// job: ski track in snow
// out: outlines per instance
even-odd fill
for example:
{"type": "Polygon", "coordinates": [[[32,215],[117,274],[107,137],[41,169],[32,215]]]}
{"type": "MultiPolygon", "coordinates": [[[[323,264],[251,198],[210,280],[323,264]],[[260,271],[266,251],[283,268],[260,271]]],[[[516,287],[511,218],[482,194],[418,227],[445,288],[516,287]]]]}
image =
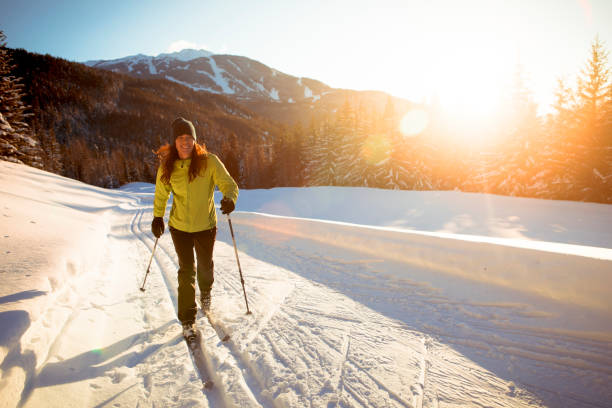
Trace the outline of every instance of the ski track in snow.
{"type": "MultiPolygon", "coordinates": [[[[241,317],[233,327],[220,318],[224,331],[232,334],[229,343],[222,343],[214,331],[209,330],[203,318],[198,321],[204,332],[214,338],[214,342],[207,342],[206,353],[222,354],[221,347],[229,351],[222,363],[215,367],[215,357],[210,358],[210,372],[226,370],[224,365],[234,365],[246,373],[246,377],[214,378],[217,389],[226,396],[236,394],[235,381],[244,387],[243,395],[238,398],[242,402],[250,400],[251,405],[276,406],[328,406],[336,404],[342,406],[356,402],[364,406],[371,406],[371,401],[362,394],[370,394],[372,389],[378,389],[383,396],[379,401],[385,401],[385,393],[390,401],[396,401],[399,406],[412,406],[408,402],[381,381],[361,367],[360,362],[348,359],[350,337],[341,336],[342,342],[325,338],[317,339],[323,335],[315,322],[302,328],[301,315],[304,311],[304,300],[297,303],[297,312],[288,313],[282,310],[288,306],[286,301],[295,290],[296,283],[292,286],[282,281],[275,283],[285,289],[276,296],[268,292],[253,291],[248,293],[253,309],[254,317],[241,317]],[[343,362],[335,386],[331,375],[325,373],[332,354],[340,356],[343,362]],[[345,367],[348,363],[355,372],[366,371],[364,376],[354,376],[350,382],[344,378],[345,367]],[[314,371],[315,375],[307,380],[316,391],[313,396],[301,383],[304,378],[304,372],[314,371]],[[347,389],[346,402],[342,402],[342,389],[347,389]],[[279,361],[286,368],[277,374],[279,361]],[[265,360],[271,355],[277,356],[270,362],[265,360]]],[[[240,283],[237,276],[232,277],[220,270],[224,266],[233,267],[234,255],[231,247],[226,247],[223,255],[216,249],[215,258],[227,258],[228,262],[217,263],[217,271],[213,295],[215,300],[220,297],[216,292],[237,294],[234,304],[243,308],[240,283]]],[[[170,295],[176,292],[167,274],[175,275],[177,266],[172,251],[171,243],[162,241],[157,245],[162,251],[155,256],[159,264],[172,265],[168,270],[162,267],[170,295]],[[165,261],[160,262],[158,257],[164,257],[165,261]]],[[[329,328],[333,328],[339,321],[352,325],[364,323],[332,312],[329,328]]],[[[141,211],[134,233],[145,239],[152,240],[142,231],[148,229],[150,216],[144,222],[141,211]]],[[[315,321],[323,317],[317,310],[316,305],[311,305],[315,321]]],[[[244,264],[245,269],[251,266],[254,260],[248,259],[244,264]]],[[[234,405],[232,401],[223,401],[229,405],[234,405]]],[[[308,282],[301,282],[301,286],[307,286],[308,282]]],[[[321,291],[321,287],[315,287],[315,291],[321,291]]],[[[213,302],[213,313],[216,308],[213,302]]]]}
{"type": "MultiPolygon", "coordinates": [[[[118,289],[126,279],[118,275],[125,271],[119,266],[127,259],[113,260],[117,255],[132,252],[133,259],[146,258],[146,252],[133,241],[124,241],[125,228],[118,222],[108,234],[107,246],[102,253],[103,264],[89,266],[100,273],[76,275],[56,291],[56,297],[40,318],[25,335],[23,341],[25,345],[49,344],[41,349],[36,370],[27,376],[20,399],[20,406],[83,406],[82,391],[71,394],[69,390],[81,387],[98,393],[99,405],[128,406],[161,404],[165,406],[208,406],[207,401],[194,398],[195,389],[189,378],[194,373],[185,369],[182,337],[178,336],[177,325],[170,321],[160,325],[160,317],[171,311],[166,306],[154,285],[154,278],[149,282],[148,293],[154,297],[141,297],[137,289],[139,276],[135,273],[128,275],[129,288],[118,289]],[[80,330],[91,330],[99,334],[92,345],[88,335],[80,340],[80,330]],[[116,307],[131,307],[134,316],[127,318],[116,307]],[[96,348],[105,344],[104,338],[119,340],[108,347],[96,348]],[[55,333],[54,339],[41,339],[40,334],[55,333]],[[122,252],[118,246],[130,245],[131,251],[122,252]],[[60,388],[61,398],[54,394],[54,387],[60,388]],[[124,339],[119,338],[126,333],[133,333],[124,339]],[[156,309],[155,315],[150,314],[151,309],[156,309]],[[47,327],[41,331],[40,325],[47,327]]],[[[125,220],[126,216],[120,210],[115,221],[125,220]]]]}
{"type": "MultiPolygon", "coordinates": [[[[601,315],[496,286],[471,282],[373,252],[365,253],[308,235],[292,219],[279,220],[276,233],[261,227],[268,221],[257,214],[233,213],[246,290],[252,315],[248,315],[225,217],[220,215],[214,255],[215,269],[212,309],[215,327],[199,312],[197,323],[202,335],[202,359],[192,357],[183,339],[176,315],[176,257],[169,232],[160,237],[143,294],[139,290],[154,243],[149,227],[152,219],[152,195],[150,189],[143,192],[113,191],[116,202],[101,213],[108,228],[95,241],[102,249],[84,265],[65,262],[68,280],[49,279],[50,290],[45,305],[22,336],[20,345],[2,352],[0,387],[3,397],[16,390],[16,399],[6,401],[7,406],[61,406],[328,407],[440,407],[449,406],[526,407],[551,406],[604,407],[612,400],[612,357],[609,337],[581,330],[577,321],[600,319],[601,315]],[[213,379],[214,389],[202,390],[201,377],[213,379]],[[226,342],[221,341],[225,332],[232,337],[226,342]],[[572,325],[557,323],[566,318],[572,325]]],[[[334,228],[326,230],[333,238],[334,228]]]]}

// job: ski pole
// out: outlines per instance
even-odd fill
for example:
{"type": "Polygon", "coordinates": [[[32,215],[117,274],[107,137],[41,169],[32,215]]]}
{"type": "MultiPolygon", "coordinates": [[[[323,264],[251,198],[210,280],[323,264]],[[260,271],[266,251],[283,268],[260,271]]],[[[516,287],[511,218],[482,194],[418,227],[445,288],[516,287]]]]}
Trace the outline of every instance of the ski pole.
{"type": "Polygon", "coordinates": [[[156,238],[149,263],[146,272],[142,285],[140,289],[143,292],[145,292],[145,288],[144,288],[147,277],[150,271],[150,268],[155,251],[157,245],[158,239],[159,238],[156,238]]]}
{"type": "Polygon", "coordinates": [[[232,224],[231,219],[229,214],[227,214],[227,217],[233,242],[238,267],[240,275],[241,282],[245,299],[246,306],[247,310],[247,315],[252,314],[252,313],[249,309],[249,308],[245,287],[245,281],[244,281],[239,260],[237,248],[232,224]]]}

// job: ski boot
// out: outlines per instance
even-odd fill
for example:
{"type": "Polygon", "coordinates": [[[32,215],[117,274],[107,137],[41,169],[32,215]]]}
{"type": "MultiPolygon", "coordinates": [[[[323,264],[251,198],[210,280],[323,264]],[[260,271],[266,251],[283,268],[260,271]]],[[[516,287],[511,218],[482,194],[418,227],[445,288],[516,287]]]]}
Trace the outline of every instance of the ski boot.
{"type": "Polygon", "coordinates": [[[201,301],[201,305],[202,311],[206,314],[210,311],[211,303],[211,295],[209,291],[208,293],[206,293],[202,294],[200,299],[201,301]]]}
{"type": "Polygon", "coordinates": [[[184,323],[182,327],[183,327],[183,336],[191,348],[194,348],[197,344],[197,332],[194,323],[184,323]]]}

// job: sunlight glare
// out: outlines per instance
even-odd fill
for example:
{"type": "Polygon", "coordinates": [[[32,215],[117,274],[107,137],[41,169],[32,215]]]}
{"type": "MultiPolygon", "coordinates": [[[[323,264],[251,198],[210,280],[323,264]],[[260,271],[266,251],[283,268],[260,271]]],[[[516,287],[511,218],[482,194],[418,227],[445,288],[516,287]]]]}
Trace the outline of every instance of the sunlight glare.
{"type": "Polygon", "coordinates": [[[499,112],[503,95],[507,94],[516,66],[515,44],[511,41],[497,41],[493,39],[479,38],[472,38],[469,43],[459,43],[451,41],[447,46],[447,51],[430,74],[435,79],[433,92],[438,96],[441,107],[450,114],[457,115],[465,119],[479,121],[499,112]]]}

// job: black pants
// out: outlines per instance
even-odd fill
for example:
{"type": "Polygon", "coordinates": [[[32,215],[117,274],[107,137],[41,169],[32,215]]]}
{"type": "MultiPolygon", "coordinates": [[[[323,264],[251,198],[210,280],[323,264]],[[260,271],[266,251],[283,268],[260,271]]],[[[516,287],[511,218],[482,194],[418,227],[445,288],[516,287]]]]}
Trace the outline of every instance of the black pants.
{"type": "Polygon", "coordinates": [[[199,288],[201,294],[206,294],[210,292],[214,279],[213,249],[216,236],[216,227],[208,230],[192,233],[183,232],[170,226],[170,231],[179,262],[178,279],[178,317],[182,324],[194,323],[197,311],[197,307],[195,301],[195,286],[196,270],[194,256],[194,247],[197,258],[197,279],[199,288]]]}

